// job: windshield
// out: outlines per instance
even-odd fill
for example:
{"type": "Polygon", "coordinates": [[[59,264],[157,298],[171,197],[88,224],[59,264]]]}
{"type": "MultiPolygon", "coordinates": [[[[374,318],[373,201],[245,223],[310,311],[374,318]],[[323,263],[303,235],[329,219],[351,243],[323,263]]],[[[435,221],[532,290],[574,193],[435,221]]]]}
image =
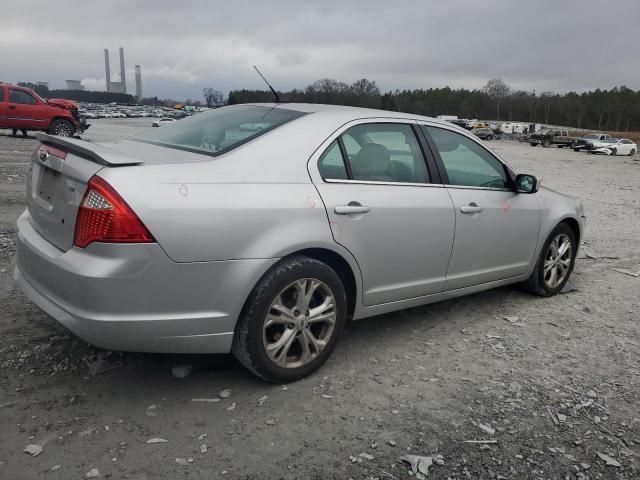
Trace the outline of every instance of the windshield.
{"type": "Polygon", "coordinates": [[[148,131],[132,138],[132,140],[214,156],[227,152],[278,127],[304,115],[306,113],[275,107],[244,105],[238,105],[218,109],[169,123],[161,128],[148,131]]]}

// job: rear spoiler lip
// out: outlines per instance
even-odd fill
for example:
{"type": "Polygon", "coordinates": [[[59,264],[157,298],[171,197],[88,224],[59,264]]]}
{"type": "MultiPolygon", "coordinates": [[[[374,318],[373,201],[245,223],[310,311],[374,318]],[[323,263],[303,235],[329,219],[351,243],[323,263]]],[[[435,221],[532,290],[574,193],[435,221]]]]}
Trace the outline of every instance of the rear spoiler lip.
{"type": "Polygon", "coordinates": [[[139,165],[145,163],[141,160],[123,155],[106,147],[80,140],[50,135],[42,132],[36,132],[35,137],[44,144],[48,144],[58,146],[66,149],[71,153],[84,157],[96,163],[106,166],[116,166],[139,165]],[[89,148],[84,145],[91,146],[89,148]]]}

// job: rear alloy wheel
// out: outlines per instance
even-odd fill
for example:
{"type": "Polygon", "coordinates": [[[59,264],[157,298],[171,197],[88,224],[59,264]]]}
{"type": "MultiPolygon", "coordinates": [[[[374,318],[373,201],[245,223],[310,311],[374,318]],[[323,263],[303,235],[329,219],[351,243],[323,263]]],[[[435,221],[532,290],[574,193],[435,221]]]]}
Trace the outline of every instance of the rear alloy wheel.
{"type": "Polygon", "coordinates": [[[574,267],[577,246],[574,232],[567,224],[562,223],[554,228],[544,245],[532,274],[522,286],[529,292],[542,296],[551,296],[557,294],[565,285],[574,267]]]}
{"type": "Polygon", "coordinates": [[[346,294],[339,277],[328,265],[308,257],[298,256],[286,259],[274,267],[260,280],[250,296],[238,322],[233,343],[233,353],[243,365],[264,380],[275,383],[293,381],[307,376],[323,364],[335,348],[346,319],[346,294]]]}
{"type": "Polygon", "coordinates": [[[50,134],[59,136],[64,137],[71,137],[75,134],[75,129],[72,123],[67,120],[62,119],[58,119],[53,121],[49,129],[50,134]]]}
{"type": "Polygon", "coordinates": [[[488,135],[486,138],[487,141],[489,141],[493,140],[494,137],[492,135],[488,135]]]}

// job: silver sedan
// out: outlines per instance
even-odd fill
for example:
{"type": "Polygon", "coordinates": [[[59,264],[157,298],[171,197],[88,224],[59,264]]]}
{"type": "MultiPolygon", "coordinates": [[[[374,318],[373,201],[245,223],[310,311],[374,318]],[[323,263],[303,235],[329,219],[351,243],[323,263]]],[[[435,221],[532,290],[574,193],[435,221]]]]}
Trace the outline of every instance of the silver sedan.
{"type": "Polygon", "coordinates": [[[540,187],[535,176],[517,173],[473,135],[449,123],[402,113],[334,106],[297,104],[255,104],[225,107],[173,123],[118,142],[94,143],[39,134],[28,184],[28,207],[18,220],[18,248],[13,278],[32,301],[78,336],[103,348],[152,352],[213,353],[233,352],[242,364],[264,380],[275,382],[291,381],[309,374],[325,362],[335,347],[347,319],[359,319],[515,283],[542,297],[559,293],[571,273],[586,222],[581,201],[540,187]]]}

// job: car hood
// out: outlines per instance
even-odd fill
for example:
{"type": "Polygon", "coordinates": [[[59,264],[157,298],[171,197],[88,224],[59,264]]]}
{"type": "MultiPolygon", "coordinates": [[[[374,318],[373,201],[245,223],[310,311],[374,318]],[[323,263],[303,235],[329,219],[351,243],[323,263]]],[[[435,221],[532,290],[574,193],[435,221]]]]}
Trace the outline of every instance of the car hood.
{"type": "Polygon", "coordinates": [[[573,196],[563,193],[557,191],[553,189],[549,188],[545,186],[540,186],[539,191],[549,196],[557,196],[562,197],[567,199],[571,199],[579,203],[581,203],[581,199],[578,197],[573,196]]]}
{"type": "Polygon", "coordinates": [[[52,106],[62,108],[68,110],[76,110],[78,109],[78,105],[75,101],[71,100],[63,99],[47,99],[47,104],[51,105],[52,106]]]}

